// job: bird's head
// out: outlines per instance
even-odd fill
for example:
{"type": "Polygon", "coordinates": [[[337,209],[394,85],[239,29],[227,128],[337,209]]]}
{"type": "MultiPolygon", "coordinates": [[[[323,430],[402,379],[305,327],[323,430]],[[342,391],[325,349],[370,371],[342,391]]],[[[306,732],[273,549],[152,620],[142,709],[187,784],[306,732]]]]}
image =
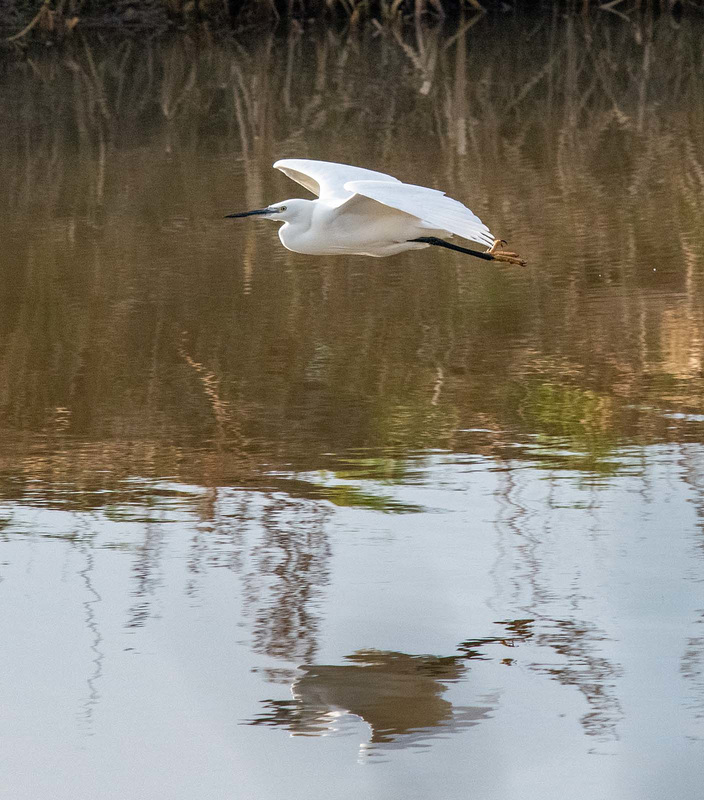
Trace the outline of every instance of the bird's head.
{"type": "Polygon", "coordinates": [[[301,218],[310,213],[312,201],[297,198],[283,201],[273,204],[262,209],[235,213],[227,215],[225,218],[238,218],[250,216],[259,216],[281,222],[292,222],[301,218]]]}

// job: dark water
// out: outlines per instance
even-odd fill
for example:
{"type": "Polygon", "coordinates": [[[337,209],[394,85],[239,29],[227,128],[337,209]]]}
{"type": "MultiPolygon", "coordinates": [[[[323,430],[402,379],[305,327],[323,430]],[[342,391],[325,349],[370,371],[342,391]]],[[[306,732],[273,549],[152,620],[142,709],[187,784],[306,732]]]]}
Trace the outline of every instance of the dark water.
{"type": "Polygon", "coordinates": [[[484,21],[455,32],[252,35],[237,42],[76,41],[70,50],[5,61],[0,68],[0,490],[0,794],[9,798],[427,798],[654,799],[698,797],[704,777],[704,67],[699,23],[630,24],[605,13],[600,18],[484,21]],[[269,167],[281,156],[322,158],[380,169],[462,199],[530,262],[527,268],[488,265],[450,252],[419,251],[387,259],[304,257],[283,250],[270,223],[222,220],[223,214],[306,193],[269,167]]]}

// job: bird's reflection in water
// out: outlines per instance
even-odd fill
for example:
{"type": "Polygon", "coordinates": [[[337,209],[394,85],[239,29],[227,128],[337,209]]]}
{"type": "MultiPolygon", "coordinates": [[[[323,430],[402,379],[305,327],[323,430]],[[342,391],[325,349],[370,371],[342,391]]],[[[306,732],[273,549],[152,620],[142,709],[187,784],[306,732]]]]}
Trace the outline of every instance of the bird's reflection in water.
{"type": "Polygon", "coordinates": [[[270,700],[263,702],[267,710],[247,724],[283,727],[295,735],[326,735],[343,732],[349,725],[348,714],[360,718],[370,726],[369,743],[377,750],[422,745],[431,737],[457,732],[487,719],[496,705],[496,697],[484,696],[477,706],[455,706],[443,696],[449,684],[467,677],[469,660],[484,658],[483,647],[492,644],[513,646],[528,635],[529,623],[517,637],[515,626],[510,637],[470,640],[459,646],[461,654],[447,657],[372,650],[363,650],[346,657],[347,665],[308,665],[300,668],[292,684],[293,700],[270,700]]]}

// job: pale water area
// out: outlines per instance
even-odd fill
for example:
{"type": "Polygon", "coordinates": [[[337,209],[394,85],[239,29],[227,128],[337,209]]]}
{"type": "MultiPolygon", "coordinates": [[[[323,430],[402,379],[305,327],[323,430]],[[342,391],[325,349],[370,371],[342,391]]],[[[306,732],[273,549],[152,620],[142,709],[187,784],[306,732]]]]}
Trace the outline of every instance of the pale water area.
{"type": "Polygon", "coordinates": [[[689,800],[703,796],[704,745],[704,26],[694,21],[627,22],[605,13],[595,18],[482,19],[450,31],[249,33],[235,41],[77,39],[65,50],[4,58],[0,76],[0,650],[0,796],[9,800],[355,799],[431,800],[689,800]],[[448,251],[416,251],[389,259],[305,257],[282,250],[273,223],[221,217],[306,192],[269,167],[283,156],[329,159],[382,170],[461,198],[530,263],[528,267],[494,266],[448,251]]]}

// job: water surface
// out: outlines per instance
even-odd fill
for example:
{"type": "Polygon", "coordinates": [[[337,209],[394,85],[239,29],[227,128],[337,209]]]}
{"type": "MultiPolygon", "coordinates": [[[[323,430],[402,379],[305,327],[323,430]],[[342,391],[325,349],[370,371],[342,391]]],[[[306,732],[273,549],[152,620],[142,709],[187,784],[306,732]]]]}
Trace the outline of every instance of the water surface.
{"type": "Polygon", "coordinates": [[[698,22],[631,24],[604,15],[593,20],[471,21],[457,32],[260,34],[229,44],[185,38],[153,43],[80,41],[61,53],[35,53],[1,66],[0,163],[0,601],[0,739],[3,794],[13,798],[453,798],[654,798],[696,796],[704,779],[704,234],[704,75],[698,22]],[[305,257],[282,250],[271,223],[223,220],[222,215],[305,193],[269,166],[281,156],[324,158],[381,169],[461,198],[530,262],[526,269],[487,265],[454,253],[419,251],[388,259],[305,257]]]}

